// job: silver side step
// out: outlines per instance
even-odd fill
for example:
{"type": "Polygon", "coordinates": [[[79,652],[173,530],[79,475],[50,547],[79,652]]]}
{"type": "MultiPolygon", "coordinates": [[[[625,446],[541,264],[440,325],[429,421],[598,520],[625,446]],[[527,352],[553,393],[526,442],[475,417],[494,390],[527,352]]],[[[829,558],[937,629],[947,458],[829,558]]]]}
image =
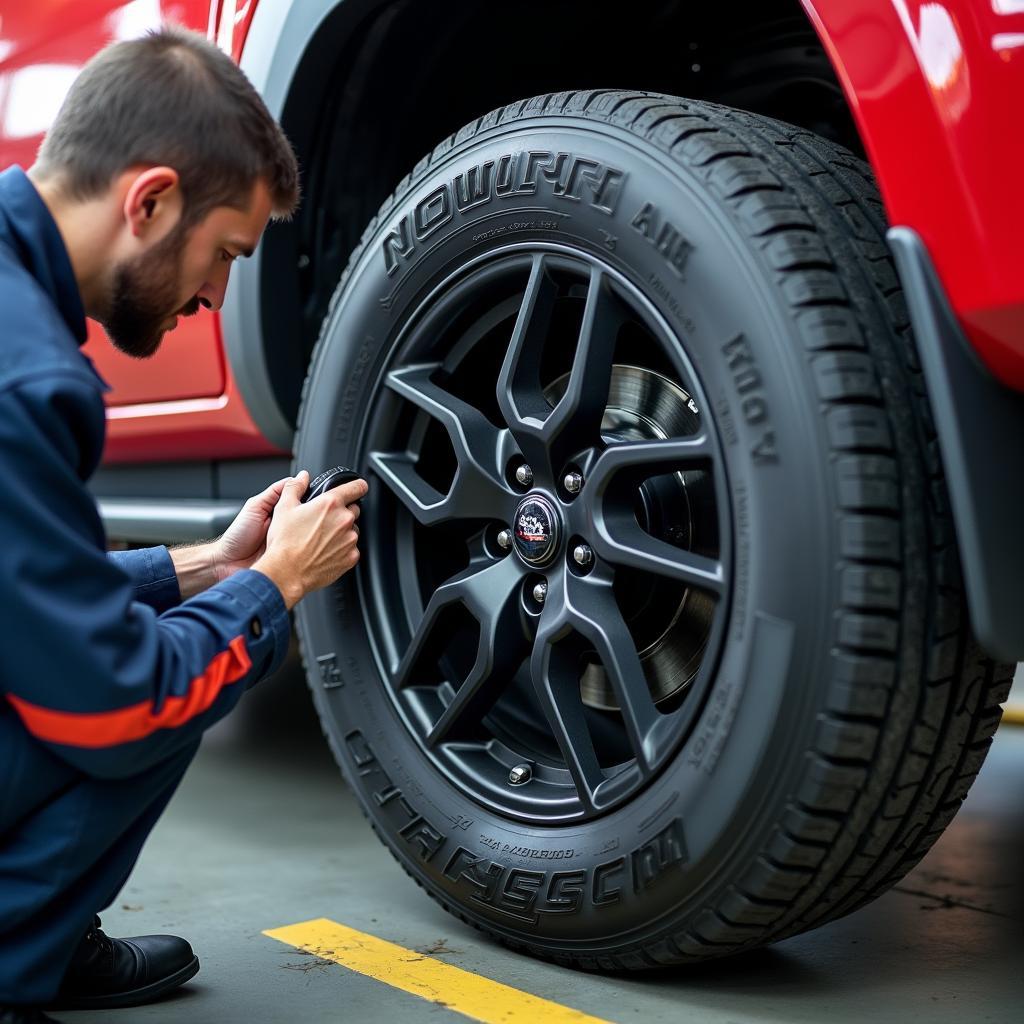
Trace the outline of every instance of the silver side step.
{"type": "Polygon", "coordinates": [[[199,500],[193,499],[153,500],[114,498],[99,498],[98,505],[109,539],[120,541],[158,544],[179,543],[216,537],[224,531],[241,509],[243,502],[239,500],[199,500]]]}

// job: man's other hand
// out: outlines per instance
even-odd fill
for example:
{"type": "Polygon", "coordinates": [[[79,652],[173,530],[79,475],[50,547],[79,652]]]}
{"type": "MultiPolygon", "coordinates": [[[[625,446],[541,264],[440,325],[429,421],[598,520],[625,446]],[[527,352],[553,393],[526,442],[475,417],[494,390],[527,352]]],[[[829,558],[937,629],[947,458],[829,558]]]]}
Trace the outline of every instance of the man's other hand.
{"type": "Polygon", "coordinates": [[[267,535],[274,512],[285,487],[293,478],[287,477],[275,482],[260,493],[249,498],[235,519],[223,535],[211,544],[211,559],[215,578],[217,582],[229,577],[238,571],[250,568],[265,553],[267,535]]]}

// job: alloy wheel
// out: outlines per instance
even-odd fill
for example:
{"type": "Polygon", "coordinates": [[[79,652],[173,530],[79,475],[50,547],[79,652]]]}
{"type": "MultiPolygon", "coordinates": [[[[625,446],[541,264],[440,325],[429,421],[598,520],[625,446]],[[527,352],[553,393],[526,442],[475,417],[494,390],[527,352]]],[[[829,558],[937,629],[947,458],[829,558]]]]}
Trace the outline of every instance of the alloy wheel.
{"type": "Polygon", "coordinates": [[[491,256],[448,276],[411,317],[382,376],[362,441],[362,456],[382,485],[376,488],[362,604],[379,666],[403,721],[437,765],[473,798],[516,819],[555,822],[591,817],[614,807],[652,779],[686,736],[704,700],[715,666],[728,607],[731,530],[722,455],[706,401],[685,350],[638,288],[589,253],[536,245],[491,256]]]}

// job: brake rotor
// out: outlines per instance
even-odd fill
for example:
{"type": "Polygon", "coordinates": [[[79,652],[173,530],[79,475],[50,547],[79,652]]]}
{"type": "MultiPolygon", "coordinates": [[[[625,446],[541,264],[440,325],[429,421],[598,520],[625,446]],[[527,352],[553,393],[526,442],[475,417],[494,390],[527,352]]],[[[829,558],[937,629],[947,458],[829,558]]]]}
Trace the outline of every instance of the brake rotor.
{"type": "MultiPolygon", "coordinates": [[[[710,633],[714,603],[707,594],[674,581],[637,571],[619,569],[613,589],[636,646],[653,699],[660,705],[673,703],[695,678],[710,633]]],[[[610,443],[633,440],[653,440],[694,435],[700,430],[700,411],[692,398],[681,386],[658,372],[641,367],[619,364],[612,366],[607,407],[602,422],[602,437],[610,443]]],[[[716,554],[715,515],[712,480],[703,470],[668,474],[646,480],[637,491],[635,509],[639,525],[652,536],[678,547],[711,556],[716,554]]],[[[583,703],[598,710],[620,710],[604,667],[593,652],[585,658],[580,681],[583,703]]],[[[568,374],[554,381],[544,392],[552,407],[566,390],[568,374]]]]}

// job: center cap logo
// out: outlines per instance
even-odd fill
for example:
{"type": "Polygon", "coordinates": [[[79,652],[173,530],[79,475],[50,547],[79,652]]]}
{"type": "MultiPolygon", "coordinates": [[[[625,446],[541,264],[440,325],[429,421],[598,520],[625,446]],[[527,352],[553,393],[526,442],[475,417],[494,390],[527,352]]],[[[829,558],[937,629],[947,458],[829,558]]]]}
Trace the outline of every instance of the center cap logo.
{"type": "Polygon", "coordinates": [[[513,533],[516,549],[523,560],[531,566],[538,566],[544,564],[554,556],[558,542],[558,517],[555,508],[547,499],[540,496],[530,496],[522,501],[516,511],[513,533]]]}

